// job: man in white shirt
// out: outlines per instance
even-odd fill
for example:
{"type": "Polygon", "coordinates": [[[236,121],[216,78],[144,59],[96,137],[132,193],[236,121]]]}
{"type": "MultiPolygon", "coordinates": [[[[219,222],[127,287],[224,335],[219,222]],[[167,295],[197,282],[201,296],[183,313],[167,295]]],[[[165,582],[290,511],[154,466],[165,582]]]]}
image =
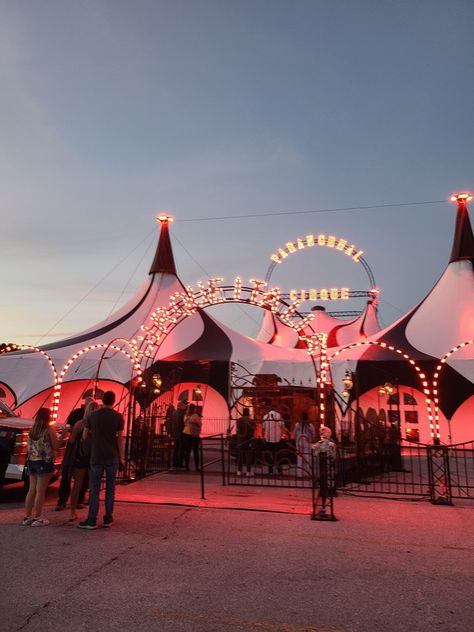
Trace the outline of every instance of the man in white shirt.
{"type": "MultiPolygon", "coordinates": [[[[266,444],[267,458],[269,466],[269,474],[273,474],[273,466],[277,460],[277,454],[280,448],[280,443],[282,436],[282,432],[284,427],[284,423],[279,412],[272,407],[267,414],[263,418],[263,431],[266,444]]],[[[280,464],[277,463],[278,473],[282,474],[282,469],[280,464]]]]}

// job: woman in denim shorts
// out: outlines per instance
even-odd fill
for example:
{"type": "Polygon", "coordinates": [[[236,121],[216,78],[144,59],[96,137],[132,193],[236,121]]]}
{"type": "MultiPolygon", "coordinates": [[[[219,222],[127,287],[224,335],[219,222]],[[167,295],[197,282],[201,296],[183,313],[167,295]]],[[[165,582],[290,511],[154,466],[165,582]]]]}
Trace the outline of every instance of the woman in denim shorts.
{"type": "Polygon", "coordinates": [[[49,424],[50,420],[50,410],[42,407],[37,413],[34,424],[28,435],[27,463],[29,475],[29,489],[25,503],[25,511],[26,515],[22,522],[23,526],[45,526],[50,523],[47,519],[40,518],[49,481],[54,470],[54,457],[57,446],[57,436],[49,424]]]}

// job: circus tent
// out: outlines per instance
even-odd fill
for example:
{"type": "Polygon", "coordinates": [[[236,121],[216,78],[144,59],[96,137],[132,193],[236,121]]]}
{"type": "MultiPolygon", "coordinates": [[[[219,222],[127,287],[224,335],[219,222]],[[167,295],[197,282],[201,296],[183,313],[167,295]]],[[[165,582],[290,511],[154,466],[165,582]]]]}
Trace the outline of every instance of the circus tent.
{"type": "MultiPolygon", "coordinates": [[[[422,374],[427,382],[433,404],[438,402],[442,427],[441,438],[446,442],[450,439],[456,441],[471,440],[474,429],[474,324],[474,239],[466,202],[461,199],[458,204],[455,232],[449,263],[435,286],[420,303],[396,322],[379,333],[370,337],[362,344],[333,351],[331,366],[334,387],[341,395],[343,375],[347,369],[357,375],[357,397],[376,392],[379,386],[385,382],[396,382],[398,388],[408,393],[417,390],[419,399],[424,400],[422,374]]],[[[356,398],[356,391],[351,391],[351,399],[356,398]]]]}
{"type": "MultiPolygon", "coordinates": [[[[375,334],[381,330],[377,313],[377,297],[375,296],[367,302],[364,309],[357,318],[348,320],[339,319],[327,313],[324,307],[318,304],[312,311],[311,330],[327,334],[327,347],[336,347],[357,342],[375,334]]],[[[291,328],[283,323],[271,312],[265,312],[261,328],[257,336],[257,340],[276,346],[291,348],[301,348],[302,344],[296,332],[291,328]]]]}
{"type": "MultiPolygon", "coordinates": [[[[401,389],[417,390],[417,398],[424,398],[420,374],[426,375],[443,417],[456,426],[458,419],[474,418],[473,390],[474,374],[473,346],[460,346],[474,337],[474,240],[466,204],[459,204],[454,241],[449,264],[440,279],[423,301],[395,323],[382,331],[378,323],[376,297],[369,301],[359,317],[348,322],[335,319],[323,310],[317,310],[310,328],[327,333],[334,389],[341,391],[341,379],[347,369],[357,374],[358,397],[374,395],[381,383],[394,380],[401,389]],[[442,363],[438,389],[433,388],[432,380],[438,364],[450,350],[459,346],[457,350],[442,363]]],[[[25,349],[0,355],[0,385],[7,395],[6,402],[20,410],[23,416],[32,416],[40,406],[51,404],[55,381],[53,366],[62,379],[59,420],[81,400],[85,392],[99,384],[101,389],[112,388],[126,403],[130,385],[137,372],[128,342],[142,336],[142,326],[159,306],[167,306],[173,294],[186,291],[177,275],[169,233],[168,218],[161,218],[160,238],[148,278],[136,295],[121,309],[97,325],[75,336],[46,345],[37,350],[25,349]]],[[[305,349],[301,349],[296,332],[284,325],[271,312],[265,312],[264,323],[256,341],[224,325],[203,310],[199,309],[170,332],[147,367],[148,372],[157,370],[174,385],[180,385],[173,398],[198,384],[207,384],[209,415],[224,416],[229,414],[231,373],[236,371],[246,375],[275,374],[282,384],[315,384],[315,365],[305,349]]],[[[472,428],[466,428],[465,436],[472,440],[472,428]]]]}
{"type": "Polygon", "coordinates": [[[132,299],[119,310],[98,324],[72,337],[42,346],[38,349],[25,349],[0,355],[0,382],[10,404],[21,409],[23,415],[33,415],[41,405],[50,405],[55,377],[51,362],[57,373],[61,372],[75,355],[86,349],[67,369],[63,379],[62,400],[66,409],[80,401],[83,392],[92,386],[98,377],[104,387],[120,392],[122,385],[129,383],[134,373],[130,350],[123,340],[132,340],[141,333],[141,327],[158,304],[168,300],[173,293],[184,288],[176,276],[176,270],[168,232],[168,222],[162,222],[159,244],[147,279],[132,299]],[[100,373],[98,376],[98,365],[105,346],[115,341],[100,365],[100,373]],[[119,348],[129,354],[122,353],[119,348]]]}
{"type": "MultiPolygon", "coordinates": [[[[148,278],[136,295],[121,309],[95,326],[75,336],[34,349],[24,349],[0,355],[0,385],[7,394],[6,401],[27,416],[32,416],[41,405],[51,405],[55,377],[52,365],[60,376],[62,383],[58,419],[64,419],[68,411],[79,404],[85,393],[96,388],[114,390],[126,406],[130,385],[137,372],[133,362],[133,351],[127,343],[143,336],[142,326],[159,306],[167,306],[173,294],[187,291],[177,275],[169,233],[169,221],[161,217],[161,231],[158,245],[148,278]]],[[[305,350],[274,347],[261,343],[230,329],[199,308],[169,333],[153,358],[145,363],[149,374],[159,370],[168,381],[181,383],[178,395],[197,382],[207,385],[208,413],[214,416],[228,416],[229,383],[231,364],[236,371],[246,375],[276,373],[283,383],[315,383],[315,365],[305,350]]]]}

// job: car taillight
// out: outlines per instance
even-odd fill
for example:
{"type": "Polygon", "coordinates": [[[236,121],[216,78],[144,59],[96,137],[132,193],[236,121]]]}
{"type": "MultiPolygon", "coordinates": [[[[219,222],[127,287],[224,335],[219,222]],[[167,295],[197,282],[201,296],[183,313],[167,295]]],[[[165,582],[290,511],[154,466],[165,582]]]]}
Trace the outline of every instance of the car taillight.
{"type": "Polygon", "coordinates": [[[15,456],[26,455],[27,450],[28,436],[28,431],[24,431],[16,435],[15,447],[14,454],[15,456]]]}

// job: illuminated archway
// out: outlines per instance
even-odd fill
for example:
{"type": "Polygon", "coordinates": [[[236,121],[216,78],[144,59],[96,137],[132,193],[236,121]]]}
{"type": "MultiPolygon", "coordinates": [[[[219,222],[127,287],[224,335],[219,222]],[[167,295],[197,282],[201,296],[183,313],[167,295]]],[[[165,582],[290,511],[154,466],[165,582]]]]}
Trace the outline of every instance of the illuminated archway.
{"type": "Polygon", "coordinates": [[[52,372],[54,376],[55,383],[57,382],[58,376],[57,370],[54,363],[52,359],[45,351],[38,347],[30,345],[20,344],[22,345],[17,345],[18,348],[23,349],[29,349],[33,351],[41,354],[47,361],[50,366],[52,372]]]}
{"type": "MultiPolygon", "coordinates": [[[[112,348],[115,350],[121,349],[119,350],[124,354],[124,350],[115,346],[116,343],[122,342],[128,346],[133,354],[136,364],[138,367],[137,371],[137,375],[141,375],[140,361],[141,355],[137,346],[134,342],[122,337],[117,337],[104,346],[101,355],[98,365],[97,372],[95,378],[96,383],[99,379],[100,369],[103,362],[108,349],[112,348]]],[[[141,382],[141,377],[137,380],[141,382]]]]}
{"type": "MultiPolygon", "coordinates": [[[[77,359],[85,354],[95,350],[104,349],[98,365],[98,372],[104,356],[108,349],[113,349],[121,353],[130,360],[134,370],[137,376],[137,380],[141,380],[142,370],[135,351],[133,356],[127,351],[111,343],[101,343],[89,345],[74,353],[71,357],[65,364],[58,375],[57,381],[54,387],[53,399],[53,403],[51,407],[52,415],[52,422],[56,421],[58,413],[62,385],[65,375],[77,359]]],[[[121,339],[132,347],[134,345],[125,339],[121,339]]]]}
{"type": "Polygon", "coordinates": [[[439,415],[437,401],[433,399],[434,403],[434,412],[431,407],[431,393],[428,380],[424,372],[408,354],[401,349],[383,342],[377,341],[361,341],[346,346],[339,349],[327,359],[329,366],[331,361],[342,353],[359,346],[376,346],[393,352],[403,357],[413,367],[417,374],[422,386],[422,391],[425,396],[425,401],[427,408],[431,439],[440,440],[439,415]]]}
{"type": "MultiPolygon", "coordinates": [[[[474,339],[470,339],[455,346],[441,358],[437,366],[433,375],[432,384],[433,401],[435,402],[436,408],[436,421],[438,422],[439,419],[438,408],[439,401],[438,396],[438,386],[439,376],[444,367],[447,361],[452,355],[456,353],[461,349],[474,343],[474,339]]],[[[449,438],[451,442],[451,423],[450,419],[447,419],[448,425],[450,437],[449,438]]]]}
{"type": "Polygon", "coordinates": [[[151,314],[149,322],[142,325],[143,334],[131,342],[139,345],[146,363],[154,360],[165,339],[178,324],[201,309],[222,303],[246,303],[270,311],[284,324],[294,330],[305,345],[314,367],[316,378],[316,383],[319,388],[319,414],[321,426],[325,421],[324,382],[321,381],[321,373],[316,369],[315,357],[319,354],[321,366],[326,368],[326,350],[327,334],[314,331],[310,326],[315,314],[301,315],[298,310],[301,300],[289,301],[282,299],[281,289],[277,287],[269,289],[266,281],[254,279],[250,279],[251,286],[244,286],[240,277],[235,278],[233,285],[224,285],[222,276],[208,280],[206,285],[198,281],[198,290],[189,285],[185,291],[175,292],[170,298],[168,305],[158,308],[151,314]],[[308,329],[312,332],[308,335],[308,329]]]}
{"type": "MultiPolygon", "coordinates": [[[[18,350],[30,350],[34,352],[42,355],[48,363],[53,375],[54,380],[50,388],[54,389],[58,381],[58,375],[56,367],[51,357],[45,351],[38,347],[33,345],[12,343],[8,345],[2,344],[0,349],[0,353],[7,353],[14,352],[18,350]]],[[[7,385],[9,384],[4,384],[8,389],[12,396],[14,401],[14,407],[16,407],[16,395],[12,389],[7,385]]]]}

